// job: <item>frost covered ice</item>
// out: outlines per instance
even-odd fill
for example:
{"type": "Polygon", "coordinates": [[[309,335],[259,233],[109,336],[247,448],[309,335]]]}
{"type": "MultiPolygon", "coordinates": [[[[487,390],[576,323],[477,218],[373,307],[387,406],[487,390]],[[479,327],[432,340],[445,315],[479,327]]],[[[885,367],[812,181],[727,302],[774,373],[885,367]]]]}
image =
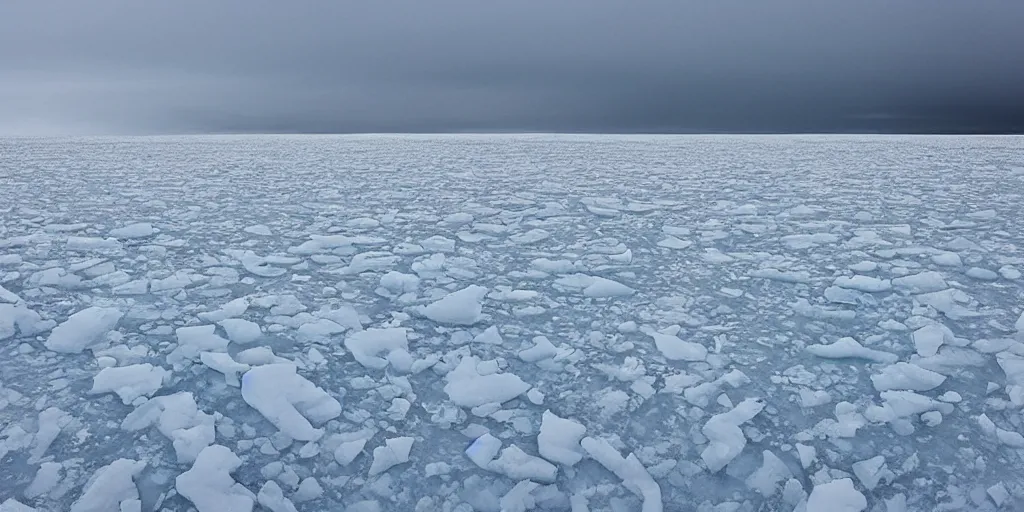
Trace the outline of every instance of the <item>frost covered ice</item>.
{"type": "Polygon", "coordinates": [[[0,298],[0,511],[416,511],[813,511],[1024,510],[1024,279],[1024,207],[1015,191],[1024,189],[1024,138],[825,136],[674,137],[557,135],[365,136],[315,138],[260,136],[0,140],[0,298]]]}

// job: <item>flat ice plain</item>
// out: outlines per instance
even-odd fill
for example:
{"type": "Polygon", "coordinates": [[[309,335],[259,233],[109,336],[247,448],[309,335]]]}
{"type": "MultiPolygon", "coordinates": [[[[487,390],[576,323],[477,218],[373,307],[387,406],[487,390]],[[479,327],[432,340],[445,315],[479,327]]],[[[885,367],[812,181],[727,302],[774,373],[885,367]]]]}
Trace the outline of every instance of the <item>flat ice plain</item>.
{"type": "Polygon", "coordinates": [[[519,136],[273,136],[0,140],[0,511],[336,511],[807,511],[1023,510],[1024,500],[1024,137],[728,136],[654,137],[523,135],[519,136]]]}

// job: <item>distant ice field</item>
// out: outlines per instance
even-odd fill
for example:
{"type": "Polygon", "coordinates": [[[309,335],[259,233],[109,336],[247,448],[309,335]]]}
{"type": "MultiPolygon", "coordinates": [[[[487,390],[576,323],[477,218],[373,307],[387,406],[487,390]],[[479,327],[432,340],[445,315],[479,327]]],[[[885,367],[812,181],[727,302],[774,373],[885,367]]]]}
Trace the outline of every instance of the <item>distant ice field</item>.
{"type": "Polygon", "coordinates": [[[1024,509],[1024,137],[798,136],[587,136],[542,135],[248,136],[51,139],[0,139],[0,512],[572,511],[829,512],[1024,509]]]}

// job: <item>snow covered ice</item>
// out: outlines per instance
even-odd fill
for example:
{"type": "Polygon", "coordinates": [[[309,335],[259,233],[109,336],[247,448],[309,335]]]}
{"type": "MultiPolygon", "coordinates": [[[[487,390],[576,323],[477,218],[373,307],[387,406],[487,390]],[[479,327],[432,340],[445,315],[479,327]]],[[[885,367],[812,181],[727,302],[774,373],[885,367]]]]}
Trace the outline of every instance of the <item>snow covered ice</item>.
{"type": "Polygon", "coordinates": [[[0,140],[0,384],[0,511],[448,511],[879,511],[1024,509],[1024,270],[1024,140],[1019,138],[826,136],[692,137],[538,135],[259,137],[0,140]]]}

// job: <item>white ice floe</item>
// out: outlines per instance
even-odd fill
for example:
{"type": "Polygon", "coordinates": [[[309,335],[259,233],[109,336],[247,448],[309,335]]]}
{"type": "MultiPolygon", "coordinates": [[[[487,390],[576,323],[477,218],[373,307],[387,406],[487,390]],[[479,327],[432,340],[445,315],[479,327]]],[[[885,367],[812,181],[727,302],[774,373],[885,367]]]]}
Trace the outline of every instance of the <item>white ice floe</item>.
{"type": "Polygon", "coordinates": [[[624,458],[608,441],[601,438],[593,437],[585,437],[581,442],[582,447],[588,455],[622,480],[625,487],[642,499],[641,512],[659,512],[663,511],[662,492],[660,487],[633,452],[624,458]]]}
{"type": "Polygon", "coordinates": [[[747,442],[746,437],[740,428],[742,424],[754,418],[764,409],[766,403],[757,399],[746,399],[727,412],[712,416],[702,428],[702,432],[709,441],[709,445],[701,452],[701,457],[710,472],[715,473],[722,469],[741,453],[747,442]]]}
{"type": "Polygon", "coordinates": [[[234,343],[241,344],[249,344],[259,339],[263,334],[260,326],[254,322],[237,318],[227,318],[217,322],[225,331],[229,340],[234,343]]]}
{"type": "Polygon", "coordinates": [[[748,476],[745,482],[747,486],[767,498],[775,495],[780,489],[781,484],[791,478],[793,475],[786,463],[768,449],[762,452],[762,465],[749,476],[748,476]]]}
{"type": "Polygon", "coordinates": [[[226,384],[236,387],[240,387],[240,382],[239,375],[245,373],[250,369],[250,365],[238,363],[228,353],[208,352],[200,352],[200,361],[206,366],[224,375],[226,384]]]}
{"type": "Polygon", "coordinates": [[[532,363],[552,358],[558,354],[558,350],[546,336],[537,336],[532,339],[534,344],[532,347],[519,351],[518,355],[521,360],[532,363]]]}
{"type": "Polygon", "coordinates": [[[851,289],[868,293],[878,293],[888,291],[892,289],[892,284],[889,280],[876,278],[862,275],[855,275],[851,277],[837,277],[834,281],[833,285],[843,288],[851,289]]]}
{"type": "Polygon", "coordinates": [[[867,508],[867,501],[864,495],[855,489],[853,482],[850,478],[843,478],[822,484],[815,485],[806,503],[806,512],[861,512],[867,508]]]}
{"type": "Polygon", "coordinates": [[[138,489],[135,480],[146,466],[145,462],[121,458],[98,469],[89,479],[82,494],[70,507],[70,512],[106,512],[127,510],[140,506],[138,489]]]}
{"type": "Polygon", "coordinates": [[[179,345],[167,356],[167,363],[178,366],[199,359],[201,352],[226,352],[229,344],[229,340],[215,334],[216,325],[201,325],[197,326],[181,327],[174,331],[179,345]]]}
{"type": "Polygon", "coordinates": [[[673,361],[677,360],[693,362],[706,360],[708,353],[707,348],[699,343],[683,340],[677,336],[655,331],[651,331],[647,334],[652,337],[656,347],[665,358],[673,361]]]}
{"type": "Polygon", "coordinates": [[[109,236],[119,239],[129,239],[144,238],[152,236],[158,231],[150,223],[142,222],[125,225],[124,227],[114,229],[109,232],[109,236]]]}
{"type": "Polygon", "coordinates": [[[342,466],[346,466],[352,463],[362,452],[368,439],[362,438],[343,442],[333,451],[333,456],[336,462],[342,466]]]}
{"type": "Polygon", "coordinates": [[[121,428],[130,432],[138,431],[155,425],[158,431],[171,441],[179,463],[192,463],[201,451],[214,442],[215,438],[214,417],[200,410],[191,392],[180,392],[175,394],[156,397],[146,402],[127,415],[121,424],[121,428]]]}
{"type": "Polygon", "coordinates": [[[887,363],[892,364],[897,362],[898,356],[891,353],[872,349],[865,347],[853,338],[847,337],[839,339],[832,343],[826,345],[820,344],[808,345],[805,350],[813,355],[824,358],[834,359],[853,358],[865,359],[880,363],[887,363]]]}
{"type": "Polygon", "coordinates": [[[932,271],[927,271],[919,273],[896,278],[891,281],[893,288],[913,294],[919,294],[935,292],[947,289],[948,285],[940,272],[932,271]]]}
{"type": "Polygon", "coordinates": [[[400,327],[379,329],[373,328],[351,333],[346,337],[344,342],[345,346],[353,355],[357,362],[367,368],[379,370],[386,368],[389,364],[388,355],[397,351],[408,352],[408,329],[400,327]]]}
{"type": "Polygon", "coordinates": [[[395,271],[390,271],[380,277],[380,286],[385,289],[393,293],[399,294],[415,292],[420,288],[421,278],[413,274],[407,274],[395,271]]]}
{"type": "Polygon", "coordinates": [[[373,476],[384,472],[397,465],[407,463],[410,459],[410,452],[415,440],[413,437],[397,437],[384,440],[386,445],[378,447],[373,450],[373,456],[368,475],[373,476]]]}
{"type": "Polygon", "coordinates": [[[480,360],[474,356],[465,356],[460,361],[458,365],[445,376],[446,383],[443,389],[451,402],[462,407],[475,407],[492,403],[503,403],[513,399],[529,390],[531,386],[516,375],[511,373],[489,373],[484,375],[479,372],[478,367],[480,360]]]}
{"type": "Polygon", "coordinates": [[[293,502],[285,496],[283,490],[275,481],[271,480],[264,483],[257,495],[257,502],[263,507],[273,512],[298,512],[293,502]]]}
{"type": "Polygon", "coordinates": [[[472,339],[474,343],[493,345],[502,345],[504,341],[497,326],[490,326],[472,339]]]}
{"type": "Polygon", "coordinates": [[[45,344],[46,348],[55,352],[64,353],[79,353],[86,349],[102,343],[104,335],[116,328],[124,314],[120,309],[113,308],[93,306],[72,314],[67,320],[53,328],[45,344]]]}
{"type": "Polygon", "coordinates": [[[954,335],[949,329],[942,325],[937,323],[933,323],[924,326],[916,330],[912,333],[912,339],[916,350],[919,355],[923,357],[930,357],[936,355],[940,347],[944,344],[953,341],[954,335]]]}
{"type": "Polygon", "coordinates": [[[670,235],[656,243],[660,247],[679,250],[688,248],[693,245],[693,242],[689,240],[683,240],[675,236],[670,235]]]}
{"type": "Polygon", "coordinates": [[[270,236],[273,234],[269,227],[261,224],[256,224],[244,228],[243,231],[250,234],[261,236],[270,236]]]}
{"type": "Polygon", "coordinates": [[[254,367],[244,374],[241,387],[243,399],[283,433],[296,440],[303,441],[311,441],[321,438],[324,430],[315,428],[313,424],[321,424],[339,416],[342,410],[341,404],[322,389],[296,373],[296,365],[279,363],[254,367]]]}
{"type": "Polygon", "coordinates": [[[90,394],[99,394],[111,392],[116,393],[125,405],[130,404],[140,397],[149,397],[161,388],[165,380],[170,376],[170,372],[160,367],[155,366],[149,363],[144,363],[118,367],[103,368],[94,378],[90,394]]]}
{"type": "Polygon", "coordinates": [[[870,377],[876,391],[898,390],[927,391],[938,387],[946,380],[945,376],[909,363],[899,362],[884,368],[878,373],[870,377]]]}
{"type": "Polygon", "coordinates": [[[513,480],[520,480],[527,479],[543,483],[554,483],[556,479],[557,467],[542,458],[530,455],[514,444],[503,449],[498,457],[486,463],[486,469],[504,475],[513,480]]]}
{"type": "Polygon", "coordinates": [[[226,319],[233,318],[243,315],[249,307],[250,303],[248,297],[240,297],[227,302],[218,309],[213,311],[199,313],[197,317],[206,322],[220,322],[226,319]]]}
{"type": "Polygon", "coordinates": [[[874,490],[881,482],[892,482],[896,477],[895,473],[888,469],[885,457],[880,455],[875,457],[857,462],[852,465],[853,472],[864,487],[869,491],[874,490]]]}
{"type": "Polygon", "coordinates": [[[439,300],[418,309],[419,313],[428,319],[438,323],[452,325],[473,325],[483,320],[482,309],[482,301],[489,291],[485,286],[471,285],[458,291],[450,293],[439,300]]]}
{"type": "Polygon", "coordinates": [[[549,461],[568,466],[573,466],[583,458],[583,450],[580,444],[581,439],[585,436],[587,428],[574,420],[561,418],[548,410],[542,414],[542,420],[537,440],[540,455],[549,461]]]}
{"type": "Polygon", "coordinates": [[[56,322],[52,320],[43,320],[39,313],[21,304],[0,304],[0,340],[11,338],[17,334],[24,337],[34,336],[52,329],[56,326],[56,322]]]}
{"type": "Polygon", "coordinates": [[[228,448],[220,445],[213,445],[204,449],[198,456],[190,469],[176,477],[175,488],[179,494],[190,501],[199,512],[251,512],[257,497],[243,485],[235,481],[231,474],[242,465],[242,460],[228,448]]]}

